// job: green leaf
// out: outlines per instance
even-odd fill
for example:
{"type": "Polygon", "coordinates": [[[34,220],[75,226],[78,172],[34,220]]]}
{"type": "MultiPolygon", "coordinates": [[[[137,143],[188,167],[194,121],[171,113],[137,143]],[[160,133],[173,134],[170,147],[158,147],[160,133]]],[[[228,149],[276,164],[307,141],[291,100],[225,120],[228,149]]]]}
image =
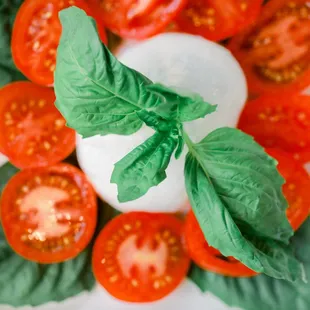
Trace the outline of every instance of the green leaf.
{"type": "MultiPolygon", "coordinates": [[[[304,283],[301,281],[293,283],[282,280],[273,279],[265,275],[260,275],[250,278],[239,278],[225,277],[214,273],[201,270],[198,266],[194,266],[189,276],[192,281],[197,284],[202,291],[209,291],[221,299],[227,304],[232,307],[236,307],[249,310],[260,310],[264,309],[273,310],[310,310],[310,304],[309,283],[304,283]]],[[[292,239],[291,243],[299,260],[304,263],[307,277],[310,278],[310,219],[308,219],[295,235],[292,239]]]]}
{"type": "MultiPolygon", "coordinates": [[[[78,256],[71,260],[58,264],[43,265],[28,261],[16,254],[10,247],[5,238],[1,224],[0,226],[0,304],[6,304],[17,307],[26,305],[37,306],[50,301],[61,301],[85,291],[89,291],[94,287],[95,281],[92,273],[91,262],[91,254],[92,244],[78,256]]],[[[113,209],[98,199],[98,208],[99,210],[97,232],[115,215],[113,209]]],[[[0,195],[5,185],[8,181],[18,170],[8,163],[0,168],[0,195]]]]}
{"type": "Polygon", "coordinates": [[[294,233],[286,217],[287,203],[282,192],[283,179],[276,169],[276,161],[267,155],[262,148],[249,136],[236,129],[228,128],[222,128],[214,131],[199,143],[195,145],[189,143],[189,152],[186,159],[185,169],[186,189],[194,211],[206,238],[209,244],[218,249],[226,256],[233,256],[255,271],[265,273],[272,277],[294,281],[302,277],[303,273],[302,265],[297,261],[285,245],[294,233]]]}
{"type": "Polygon", "coordinates": [[[154,109],[155,113],[156,113],[165,118],[170,119],[175,119],[181,122],[187,122],[195,120],[200,118],[204,118],[207,114],[211,114],[215,111],[217,107],[216,105],[212,105],[204,101],[204,100],[200,95],[196,94],[185,94],[183,95],[174,90],[160,84],[152,84],[147,86],[147,89],[151,92],[155,94],[160,98],[162,103],[154,109]]]}
{"type": "Polygon", "coordinates": [[[15,1],[2,0],[0,4],[0,88],[7,84],[13,81],[19,80],[23,80],[26,78],[18,70],[15,65],[12,58],[10,42],[11,40],[11,34],[13,27],[13,23],[15,19],[16,13],[18,9],[22,2],[21,0],[15,1]]]}
{"type": "Polygon", "coordinates": [[[159,132],[170,131],[173,126],[174,128],[177,124],[173,121],[170,121],[166,120],[154,112],[152,111],[151,111],[142,110],[137,112],[138,117],[148,126],[159,132]]]}
{"type": "Polygon", "coordinates": [[[144,108],[154,107],[160,103],[159,98],[146,90],[145,86],[151,83],[146,77],[136,71],[121,64],[100,41],[93,19],[87,16],[85,12],[75,7],[71,7],[60,12],[60,18],[62,26],[62,34],[57,53],[57,62],[55,74],[55,81],[56,105],[67,121],[68,125],[84,136],[115,134],[129,135],[140,129],[142,125],[141,119],[137,116],[136,112],[144,108]]]}
{"type": "Polygon", "coordinates": [[[116,183],[118,187],[118,201],[123,202],[134,200],[142,196],[153,186],[155,186],[162,182],[166,177],[166,173],[165,171],[170,161],[170,159],[177,145],[179,132],[177,128],[173,128],[171,131],[157,132],[143,143],[128,154],[125,157],[115,164],[111,179],[111,183],[116,183]]]}

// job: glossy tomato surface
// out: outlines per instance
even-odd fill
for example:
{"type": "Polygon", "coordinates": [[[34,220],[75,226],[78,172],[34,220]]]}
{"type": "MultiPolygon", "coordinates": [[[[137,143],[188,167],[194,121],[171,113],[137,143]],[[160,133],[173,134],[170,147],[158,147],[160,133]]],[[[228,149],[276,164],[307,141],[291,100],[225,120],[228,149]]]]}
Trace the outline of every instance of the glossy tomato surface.
{"type": "Polygon", "coordinates": [[[54,105],[55,97],[53,89],[37,85],[30,82],[14,82],[0,89],[0,148],[13,164],[20,168],[27,168],[51,165],[61,161],[69,155],[75,148],[75,132],[66,126],[65,120],[58,111],[54,105]]]}
{"type": "Polygon", "coordinates": [[[187,32],[193,34],[200,35],[212,41],[219,41],[231,37],[250,24],[254,22],[259,15],[263,0],[225,0],[225,2],[222,0],[189,0],[187,6],[171,25],[171,29],[183,32],[187,32]]]}
{"type": "MultiPolygon", "coordinates": [[[[56,65],[56,52],[59,42],[61,34],[61,25],[58,15],[61,10],[74,5],[84,10],[89,16],[95,17],[84,0],[25,0],[19,10],[15,20],[12,36],[12,54],[15,64],[26,77],[35,83],[48,86],[53,85],[54,79],[54,72],[56,65]]],[[[102,41],[106,43],[106,37],[103,25],[96,18],[97,26],[102,41]]]]}
{"type": "Polygon", "coordinates": [[[93,252],[93,268],[95,276],[100,284],[113,296],[121,300],[132,302],[148,302],[160,299],[172,292],[182,281],[186,276],[190,262],[189,258],[183,247],[181,235],[183,227],[183,223],[175,217],[167,214],[136,212],[131,212],[120,215],[111,221],[101,232],[96,240],[93,252]]]}
{"type": "Polygon", "coordinates": [[[267,153],[278,161],[278,170],[285,180],[285,184],[283,186],[283,193],[288,202],[287,216],[290,223],[292,227],[295,231],[299,228],[308,217],[310,210],[310,178],[307,172],[301,164],[297,161],[296,161],[292,155],[277,149],[266,149],[267,153]]]}
{"type": "Polygon", "coordinates": [[[89,0],[88,2],[93,9],[102,19],[107,28],[124,38],[141,40],[150,37],[163,31],[168,24],[179,14],[186,4],[187,0],[89,0]]]}
{"type": "Polygon", "coordinates": [[[210,246],[205,239],[205,238],[197,220],[194,214],[191,210],[186,218],[185,229],[185,234],[186,246],[188,251],[191,258],[197,265],[206,270],[224,275],[224,276],[237,277],[248,277],[256,275],[257,273],[247,267],[239,261],[232,257],[226,257],[221,254],[218,250],[210,246]]]}
{"type": "Polygon", "coordinates": [[[285,90],[301,90],[310,85],[310,6],[308,0],[270,0],[264,7],[257,23],[232,39],[229,47],[242,66],[246,74],[250,93],[253,98],[261,94],[285,90]]]}
{"type": "Polygon", "coordinates": [[[89,243],[95,230],[97,218],[97,204],[95,192],[82,172],[78,169],[68,164],[60,164],[47,168],[28,169],[18,173],[12,178],[4,189],[1,201],[1,220],[6,237],[11,247],[20,255],[29,260],[45,264],[61,262],[77,256],[89,243]]]}
{"type": "Polygon", "coordinates": [[[307,162],[310,158],[310,137],[309,133],[310,127],[310,96],[301,94],[294,92],[260,96],[260,98],[250,101],[246,105],[240,117],[238,127],[245,132],[253,136],[258,143],[267,148],[276,148],[281,149],[290,153],[298,160],[307,162]]]}

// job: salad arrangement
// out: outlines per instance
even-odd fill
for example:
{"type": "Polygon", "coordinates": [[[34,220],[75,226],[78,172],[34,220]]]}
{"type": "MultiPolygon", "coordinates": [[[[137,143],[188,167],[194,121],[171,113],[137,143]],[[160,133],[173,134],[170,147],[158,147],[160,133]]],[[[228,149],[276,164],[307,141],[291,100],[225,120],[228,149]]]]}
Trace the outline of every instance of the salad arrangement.
{"type": "MultiPolygon", "coordinates": [[[[284,294],[283,309],[293,303],[301,310],[309,308],[310,301],[305,293],[309,274],[308,246],[309,238],[309,176],[301,164],[308,161],[309,148],[307,138],[309,97],[300,92],[309,82],[309,4],[305,1],[270,1],[259,16],[261,1],[227,1],[227,6],[219,6],[219,2],[205,6],[201,1],[135,2],[121,7],[122,1],[104,1],[102,6],[96,0],[59,2],[26,0],[18,12],[13,31],[11,19],[1,18],[4,44],[1,52],[6,59],[0,67],[2,85],[24,78],[15,67],[13,61],[31,82],[17,82],[6,85],[0,91],[0,150],[20,171],[9,163],[1,168],[1,210],[0,261],[1,279],[0,302],[18,306],[26,304],[38,305],[48,301],[58,301],[92,288],[95,282],[92,271],[100,284],[117,299],[133,302],[148,302],[163,298],[177,287],[189,271],[190,259],[195,263],[188,276],[204,291],[211,291],[229,304],[247,309],[278,308],[280,303],[273,290],[259,289],[259,302],[254,306],[252,302],[258,287],[276,287],[284,294]],[[172,89],[152,81],[140,73],[121,64],[107,48],[103,25],[124,38],[143,39],[164,30],[185,31],[213,40],[220,40],[231,36],[245,28],[244,32],[232,39],[229,45],[245,70],[252,99],[246,106],[239,120],[239,128],[217,128],[198,143],[193,142],[184,124],[214,113],[217,107],[207,102],[198,94],[172,89]],[[75,164],[62,163],[75,148],[75,130],[84,137],[115,134],[129,136],[139,131],[143,125],[153,129],[153,135],[115,164],[110,182],[117,184],[119,202],[135,200],[165,180],[167,168],[172,157],[178,158],[186,151],[184,174],[189,202],[192,208],[185,221],[170,214],[140,212],[130,212],[119,215],[106,224],[114,215],[111,208],[97,199],[91,184],[75,164]],[[292,46],[291,53],[274,48],[274,29],[285,29],[296,22],[304,28],[289,28],[304,45],[292,46]],[[12,30],[12,58],[8,41],[12,30]],[[19,269],[29,275],[21,281],[19,269]],[[93,246],[93,240],[103,226],[93,246]],[[49,88],[54,82],[55,90],[49,88]]],[[[3,16],[9,11],[14,17],[14,3],[7,1],[1,8],[3,16]]]]}

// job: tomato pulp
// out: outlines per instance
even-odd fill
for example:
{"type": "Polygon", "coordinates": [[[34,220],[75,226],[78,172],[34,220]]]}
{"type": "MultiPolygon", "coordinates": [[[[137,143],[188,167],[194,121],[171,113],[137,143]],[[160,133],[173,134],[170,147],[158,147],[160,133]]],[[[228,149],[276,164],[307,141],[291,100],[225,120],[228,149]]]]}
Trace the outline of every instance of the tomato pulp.
{"type": "Polygon", "coordinates": [[[308,0],[272,0],[265,5],[261,15],[257,22],[243,33],[234,37],[229,45],[230,49],[238,60],[243,68],[247,77],[250,94],[253,97],[266,93],[285,90],[301,90],[310,85],[310,6],[308,0]]]}
{"type": "Polygon", "coordinates": [[[89,3],[93,10],[98,12],[98,14],[102,19],[107,28],[124,38],[141,40],[150,37],[163,31],[168,24],[176,17],[186,4],[186,0],[89,0],[89,3]]]}
{"type": "Polygon", "coordinates": [[[20,255],[29,260],[46,264],[62,262],[78,255],[89,243],[95,230],[97,217],[97,207],[96,194],[83,173],[78,169],[68,164],[59,164],[54,166],[46,168],[27,169],[16,174],[9,182],[3,192],[1,202],[1,219],[5,235],[11,247],[20,255]]]}
{"type": "MultiPolygon", "coordinates": [[[[17,14],[13,29],[12,38],[12,54],[15,64],[24,75],[32,81],[38,84],[49,86],[53,85],[54,79],[54,72],[56,65],[56,52],[59,42],[61,34],[61,26],[58,15],[61,10],[70,6],[74,5],[82,9],[90,16],[95,17],[84,0],[25,0],[19,10],[17,14]]],[[[104,28],[96,17],[98,31],[103,42],[107,42],[104,28]]]]}
{"type": "Polygon", "coordinates": [[[34,84],[30,82],[14,82],[0,89],[0,148],[13,164],[20,168],[27,168],[52,165],[66,158],[75,149],[75,131],[65,126],[66,122],[54,105],[55,97],[54,92],[52,89],[34,84]]]}
{"type": "Polygon", "coordinates": [[[291,153],[294,157],[302,162],[307,162],[310,158],[310,137],[309,133],[310,127],[310,96],[301,94],[294,92],[286,92],[279,94],[265,95],[258,98],[247,103],[240,117],[238,127],[245,132],[253,136],[258,143],[267,148],[277,148],[291,153]]]}
{"type": "Polygon", "coordinates": [[[266,149],[267,153],[278,161],[278,165],[277,167],[279,172],[285,180],[285,184],[283,186],[283,193],[288,202],[287,217],[292,227],[295,231],[299,228],[308,217],[310,210],[310,178],[307,172],[301,164],[295,160],[293,156],[287,153],[280,150],[274,149],[266,149]]]}
{"type": "Polygon", "coordinates": [[[189,258],[183,247],[181,235],[182,231],[183,223],[175,217],[171,215],[139,212],[124,213],[112,220],[101,232],[96,240],[93,252],[93,267],[94,273],[99,283],[112,295],[121,300],[132,302],[148,302],[160,299],[167,295],[177,287],[186,276],[190,262],[189,258]]]}

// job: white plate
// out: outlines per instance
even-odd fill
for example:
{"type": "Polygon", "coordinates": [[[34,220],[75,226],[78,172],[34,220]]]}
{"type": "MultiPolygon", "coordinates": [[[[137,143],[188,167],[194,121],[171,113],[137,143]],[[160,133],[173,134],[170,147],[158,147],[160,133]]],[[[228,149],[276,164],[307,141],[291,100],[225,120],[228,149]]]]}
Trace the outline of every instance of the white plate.
{"type": "MultiPolygon", "coordinates": [[[[84,293],[76,297],[68,299],[66,301],[59,303],[51,303],[34,308],[30,307],[22,307],[17,309],[24,310],[31,310],[35,309],[42,310],[169,310],[173,309],[182,310],[233,310],[238,308],[232,308],[225,305],[218,299],[210,294],[202,294],[196,286],[191,281],[186,280],[176,291],[167,297],[157,302],[146,304],[130,304],[119,301],[113,298],[98,285],[91,293],[84,293]]],[[[0,305],[0,310],[13,310],[14,308],[8,306],[0,305]]]]}

